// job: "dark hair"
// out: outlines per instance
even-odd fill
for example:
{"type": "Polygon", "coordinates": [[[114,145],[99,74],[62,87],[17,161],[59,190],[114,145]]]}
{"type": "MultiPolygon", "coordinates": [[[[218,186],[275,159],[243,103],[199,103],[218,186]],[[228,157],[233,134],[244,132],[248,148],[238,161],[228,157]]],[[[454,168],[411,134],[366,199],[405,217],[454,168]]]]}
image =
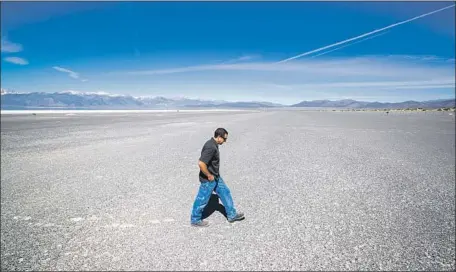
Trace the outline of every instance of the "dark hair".
{"type": "Polygon", "coordinates": [[[214,138],[216,138],[220,136],[220,137],[224,138],[226,136],[224,135],[229,133],[225,130],[227,129],[221,128],[217,128],[214,133],[214,138]]]}

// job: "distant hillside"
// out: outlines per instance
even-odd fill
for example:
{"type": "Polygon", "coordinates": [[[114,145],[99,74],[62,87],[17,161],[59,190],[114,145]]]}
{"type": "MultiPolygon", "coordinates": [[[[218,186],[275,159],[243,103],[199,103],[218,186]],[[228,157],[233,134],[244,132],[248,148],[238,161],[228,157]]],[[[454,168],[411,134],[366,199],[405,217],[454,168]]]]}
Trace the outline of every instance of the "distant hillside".
{"type": "Polygon", "coordinates": [[[276,104],[268,102],[223,102],[225,103],[213,104],[203,104],[193,106],[195,107],[209,107],[214,108],[212,107],[225,108],[264,108],[281,107],[285,107],[284,105],[276,104]]]}
{"type": "Polygon", "coordinates": [[[338,100],[336,101],[324,100],[304,101],[297,104],[291,105],[291,107],[309,107],[332,108],[364,108],[379,109],[383,108],[387,109],[402,108],[434,108],[455,107],[455,99],[447,99],[443,100],[417,101],[409,101],[394,103],[368,102],[352,100],[338,100]]]}
{"type": "MultiPolygon", "coordinates": [[[[87,93],[73,91],[50,93],[41,92],[23,93],[11,92],[1,88],[1,109],[48,108],[53,108],[58,107],[62,108],[105,109],[166,109],[189,108],[261,108],[288,107],[280,104],[262,101],[243,101],[235,102],[211,100],[204,100],[184,98],[148,97],[136,97],[128,95],[115,95],[101,92],[97,93],[87,93]]],[[[325,100],[304,101],[289,107],[342,108],[370,108],[374,109],[413,108],[447,108],[455,107],[455,99],[437,100],[419,102],[417,101],[408,101],[397,103],[368,102],[347,99],[335,101],[325,100]]]]}
{"type": "Polygon", "coordinates": [[[233,102],[210,100],[203,100],[183,98],[147,97],[135,97],[127,95],[114,95],[106,93],[86,93],[70,91],[65,92],[49,93],[42,92],[22,93],[8,92],[7,90],[1,89],[1,107],[5,109],[8,108],[35,108],[40,107],[47,108],[51,107],[72,108],[109,109],[155,109],[196,107],[229,108],[256,108],[281,106],[283,105],[267,102],[233,102]]]}

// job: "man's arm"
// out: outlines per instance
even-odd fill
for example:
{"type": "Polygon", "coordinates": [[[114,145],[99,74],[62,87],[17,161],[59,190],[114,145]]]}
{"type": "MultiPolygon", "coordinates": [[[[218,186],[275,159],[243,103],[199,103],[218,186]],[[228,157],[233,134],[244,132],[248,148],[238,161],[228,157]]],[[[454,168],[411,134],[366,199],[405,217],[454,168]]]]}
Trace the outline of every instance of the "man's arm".
{"type": "Polygon", "coordinates": [[[204,146],[202,152],[201,151],[201,156],[199,160],[198,164],[202,172],[207,176],[210,181],[214,180],[214,178],[212,174],[208,171],[207,166],[208,164],[212,159],[215,153],[215,149],[204,146]]]}
{"type": "Polygon", "coordinates": [[[210,181],[214,180],[214,179],[213,175],[209,172],[207,168],[207,164],[200,160],[199,160],[198,164],[202,172],[207,176],[210,181]]]}

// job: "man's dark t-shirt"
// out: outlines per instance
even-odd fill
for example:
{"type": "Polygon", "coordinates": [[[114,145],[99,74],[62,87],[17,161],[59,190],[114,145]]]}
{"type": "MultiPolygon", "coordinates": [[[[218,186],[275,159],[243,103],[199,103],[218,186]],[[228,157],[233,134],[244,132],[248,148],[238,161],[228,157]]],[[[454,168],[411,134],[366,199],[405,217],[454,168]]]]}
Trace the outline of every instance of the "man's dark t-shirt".
{"type": "MultiPolygon", "coordinates": [[[[204,145],[201,152],[201,156],[199,160],[203,162],[207,165],[208,170],[215,178],[219,177],[219,173],[220,157],[218,146],[214,138],[210,138],[204,145]]],[[[202,180],[208,180],[208,177],[200,170],[199,176],[201,181],[202,180]]]]}

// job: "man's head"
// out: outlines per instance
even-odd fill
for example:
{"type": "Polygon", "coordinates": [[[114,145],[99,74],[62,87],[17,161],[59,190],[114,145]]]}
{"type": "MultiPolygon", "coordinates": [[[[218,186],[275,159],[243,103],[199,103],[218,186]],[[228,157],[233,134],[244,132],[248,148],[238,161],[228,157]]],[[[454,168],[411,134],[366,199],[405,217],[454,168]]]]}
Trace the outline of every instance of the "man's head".
{"type": "Polygon", "coordinates": [[[217,144],[221,145],[227,141],[228,133],[224,128],[217,128],[214,133],[214,138],[217,143],[217,144]]]}

